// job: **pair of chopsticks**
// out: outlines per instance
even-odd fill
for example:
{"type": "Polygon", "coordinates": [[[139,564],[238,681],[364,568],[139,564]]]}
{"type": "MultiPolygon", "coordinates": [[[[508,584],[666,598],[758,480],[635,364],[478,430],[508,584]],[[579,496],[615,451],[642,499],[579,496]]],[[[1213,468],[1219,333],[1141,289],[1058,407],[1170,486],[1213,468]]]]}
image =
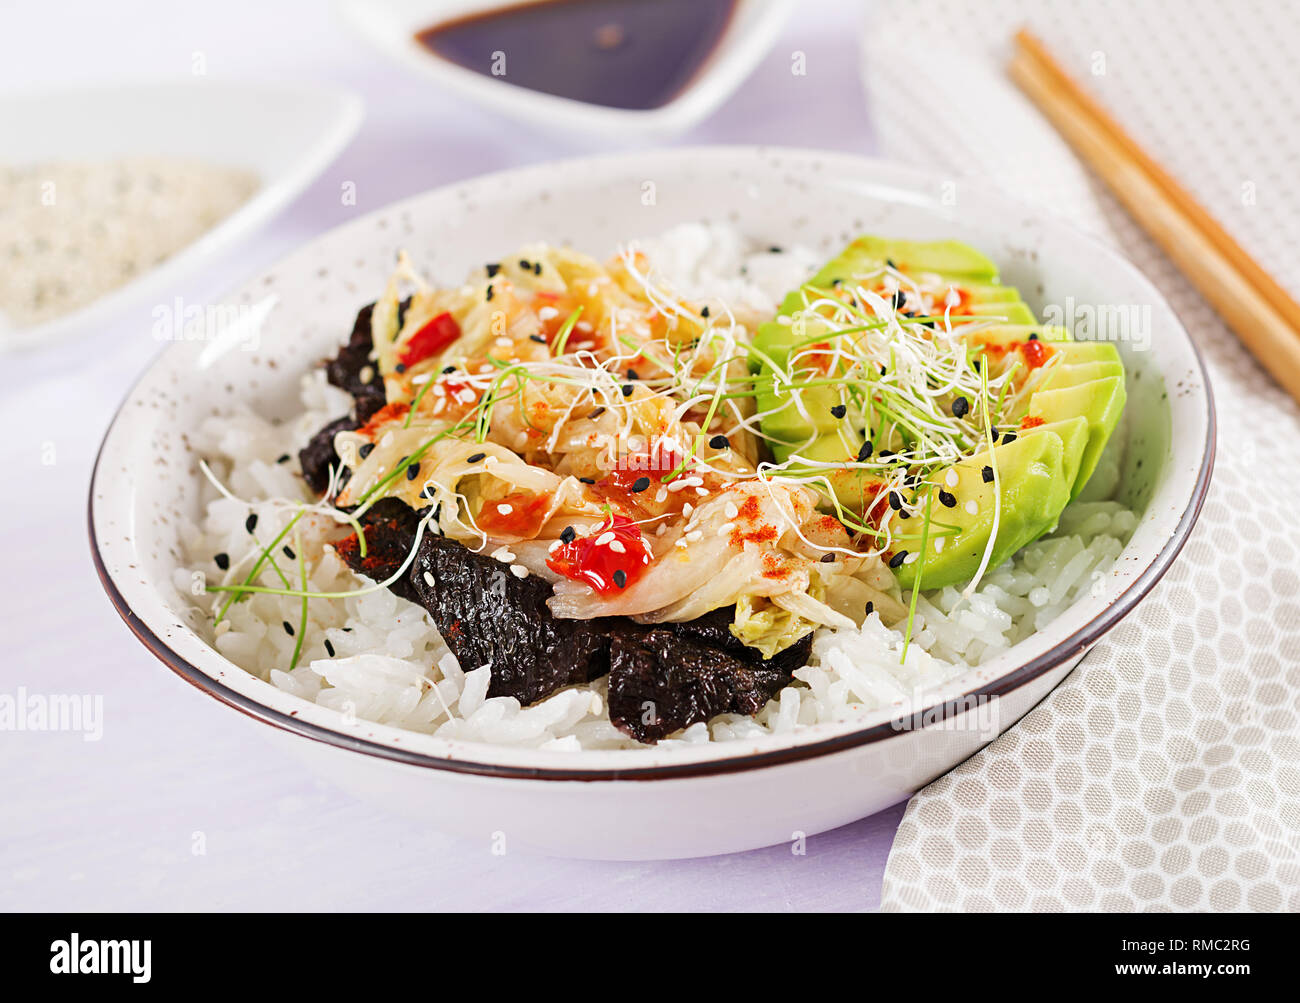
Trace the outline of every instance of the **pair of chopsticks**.
{"type": "Polygon", "coordinates": [[[1078,155],[1103,179],[1128,211],[1174,262],[1275,380],[1300,402],[1300,306],[1226,232],[1194,198],[1138,145],[1056,62],[1038,38],[1023,29],[1014,37],[1015,51],[1009,66],[1010,76],[1047,117],[1078,155]]]}

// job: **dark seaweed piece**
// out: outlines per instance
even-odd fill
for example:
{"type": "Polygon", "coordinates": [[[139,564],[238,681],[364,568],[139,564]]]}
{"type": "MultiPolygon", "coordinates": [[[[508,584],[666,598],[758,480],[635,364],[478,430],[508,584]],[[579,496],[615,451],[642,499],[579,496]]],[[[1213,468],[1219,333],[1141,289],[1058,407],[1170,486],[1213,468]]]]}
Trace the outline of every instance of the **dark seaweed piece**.
{"type": "Polygon", "coordinates": [[[609,637],[644,629],[630,620],[611,618],[587,620],[557,619],[545,604],[552,594],[551,584],[536,576],[517,578],[507,565],[442,537],[425,535],[409,578],[420,602],[430,612],[435,625],[465,671],[492,664],[488,696],[513,696],[526,705],[566,686],[589,682],[609,671],[609,637]]]}
{"type": "MultiPolygon", "coordinates": [[[[366,538],[367,554],[363,559],[355,532],[335,545],[336,552],[353,570],[377,582],[385,581],[398,571],[410,553],[417,533],[420,516],[405,503],[397,499],[385,498],[376,503],[358,519],[366,538]]],[[[413,602],[421,601],[407,575],[394,581],[388,586],[394,593],[413,602]]],[[[426,529],[425,540],[431,535],[431,529],[426,529]]]]}
{"type": "Polygon", "coordinates": [[[364,398],[377,398],[379,407],[385,402],[385,389],[377,368],[370,359],[373,344],[371,330],[371,321],[375,303],[361,309],[357,316],[347,344],[341,348],[335,358],[326,362],[326,375],[329,382],[351,394],[359,405],[364,398]],[[369,367],[369,380],[362,382],[361,375],[369,367]]]}
{"type": "Polygon", "coordinates": [[[329,483],[331,465],[337,466],[341,464],[341,460],[334,448],[334,437],[337,432],[354,430],[360,426],[360,422],[349,416],[344,416],[322,427],[299,453],[299,458],[303,476],[309,486],[318,494],[324,493],[329,483]]]}
{"type": "Polygon", "coordinates": [[[683,631],[655,628],[640,636],[616,635],[611,638],[609,687],[607,701],[611,721],[617,728],[640,742],[653,743],[680,729],[723,713],[754,715],[790,680],[792,671],[804,663],[811,648],[811,634],[769,661],[750,662],[685,636],[683,631]]]}

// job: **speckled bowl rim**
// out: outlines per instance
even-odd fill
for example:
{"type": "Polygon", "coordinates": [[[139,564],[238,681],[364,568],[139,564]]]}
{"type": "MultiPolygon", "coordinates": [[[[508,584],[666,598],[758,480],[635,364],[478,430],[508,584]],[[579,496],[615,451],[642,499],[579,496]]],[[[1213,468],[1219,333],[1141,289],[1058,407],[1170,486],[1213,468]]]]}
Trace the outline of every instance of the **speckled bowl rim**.
{"type": "MultiPolygon", "coordinates": [[[[1212,387],[1202,355],[1173,310],[1146,277],[1116,251],[1081,230],[1053,217],[1048,222],[1109,260],[1111,266],[1128,270],[1148,291],[1152,302],[1166,309],[1197,364],[1204,393],[1206,433],[1191,494],[1168,539],[1147,566],[1102,611],[1047,650],[983,684],[925,706],[840,735],[766,751],[760,750],[703,760],[624,767],[564,765],[524,766],[473,759],[474,750],[499,747],[464,741],[450,743],[469,752],[468,758],[434,755],[347,734],[270,707],[223,684],[174,651],[131,608],[104,561],[95,528],[95,495],[105,446],[126,405],[152,373],[156,359],[131,386],[109,425],[91,473],[86,514],[94,568],[113,606],[141,643],[175,674],[208,695],[255,720],[303,738],[399,764],[484,777],[555,781],[589,781],[667,780],[711,776],[768,768],[854,749],[924,726],[937,725],[964,712],[963,700],[1003,697],[1082,653],[1131,612],[1165,574],[1189,538],[1209,490],[1215,460],[1217,416],[1212,387]]],[[[404,199],[314,237],[311,244],[438,192],[505,178],[527,178],[530,173],[578,164],[588,168],[626,163],[633,155],[615,154],[511,169],[480,176],[404,199]]],[[[656,156],[735,155],[777,155],[853,163],[928,180],[930,175],[871,158],[839,153],[767,147],[727,146],[656,151],[656,156]]],[[[1014,199],[986,188],[983,193],[1003,203],[1016,204],[1014,199]]]]}

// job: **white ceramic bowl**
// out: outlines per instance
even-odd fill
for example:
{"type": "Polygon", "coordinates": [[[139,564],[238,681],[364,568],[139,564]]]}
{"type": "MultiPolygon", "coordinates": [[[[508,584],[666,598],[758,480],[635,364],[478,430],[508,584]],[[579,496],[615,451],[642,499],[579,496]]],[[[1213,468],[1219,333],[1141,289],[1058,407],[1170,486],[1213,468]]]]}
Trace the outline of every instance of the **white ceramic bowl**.
{"type": "Polygon", "coordinates": [[[428,79],[531,126],[563,130],[577,137],[601,137],[602,141],[670,135],[685,130],[711,113],[739,86],[773,45],[793,6],[793,0],[739,0],[718,46],[679,94],[661,107],[641,111],[600,106],[531,90],[465,68],[431,53],[416,40],[415,33],[447,21],[501,6],[500,0],[339,0],[338,11],[363,39],[389,58],[428,79]]]}
{"type": "Polygon", "coordinates": [[[1213,460],[1213,405],[1205,373],[1191,341],[1157,291],[1122,257],[1078,232],[998,195],[964,188],[960,206],[943,205],[940,180],[892,165],[839,154],[749,148],[711,148],[561,162],[491,175],[403,201],[322,236],[230,296],[261,323],[257,339],[177,343],[166,350],[132,390],[105,437],[90,491],[90,528],[98,571],[115,606],[144,644],[184,679],[262,725],[323,775],[357,794],[445,829],[484,837],[499,830],[513,842],[561,854],[616,858],[682,857],[736,851],[827,830],[893,804],[976,751],[1030,709],[1162,576],[1190,532],[1208,484],[1213,460]],[[566,242],[602,255],[628,239],[697,218],[731,222],[762,243],[804,244],[828,256],[859,232],[965,240],[989,253],[1031,303],[1132,304],[1144,308],[1150,351],[1136,341],[1121,343],[1130,382],[1129,415],[1115,442],[1126,453],[1119,495],[1142,509],[1139,524],[1111,574],[1053,624],[1009,652],[929,693],[919,707],[889,707],[860,721],[822,725],[765,740],[711,744],[691,749],[562,753],[455,742],[360,722],[297,698],[251,676],[221,656],[191,628],[193,611],[170,583],[181,556],[176,517],[198,518],[200,475],[186,435],[205,416],[245,400],[272,416],[292,413],[299,377],[345,339],[356,310],[380,291],[399,246],[438,281],[459,281],[469,268],[533,239],[566,242]],[[656,186],[653,205],[641,198],[647,180],[656,186]]]}
{"type": "Polygon", "coordinates": [[[70,313],[35,326],[0,331],[0,350],[44,346],[54,339],[80,331],[90,331],[126,305],[172,287],[178,277],[254,231],[297,196],[325,169],[354,135],[363,117],[362,101],[352,93],[317,85],[219,81],[202,78],[152,83],[136,83],[0,97],[0,163],[25,165],[54,161],[86,161],[128,156],[175,156],[250,170],[258,176],[260,186],[250,199],[198,239],[123,286],[70,313]]]}

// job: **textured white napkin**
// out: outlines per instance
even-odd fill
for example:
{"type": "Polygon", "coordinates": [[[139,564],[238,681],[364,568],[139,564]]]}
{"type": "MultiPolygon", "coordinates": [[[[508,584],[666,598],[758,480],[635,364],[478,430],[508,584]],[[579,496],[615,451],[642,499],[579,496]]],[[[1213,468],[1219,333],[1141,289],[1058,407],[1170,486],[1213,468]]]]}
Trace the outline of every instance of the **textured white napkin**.
{"type": "Polygon", "coordinates": [[[1185,184],[1294,296],[1300,288],[1300,197],[1295,180],[1300,144],[1300,6],[1271,1],[1156,0],[1090,3],[1007,0],[892,0],[875,4],[868,26],[863,73],[883,150],[890,157],[995,182],[1110,239],[1160,287],[1207,357],[1220,414],[1216,475],[1199,524],[1174,568],[1139,608],[1098,644],[1066,681],[1009,733],[916,796],[907,809],[886,868],[882,904],[886,910],[930,909],[1103,910],[1300,910],[1300,433],[1300,410],[1267,377],[1207,305],[1074,157],[1003,74],[1013,31],[1026,22],[1122,123],[1185,184]]]}

